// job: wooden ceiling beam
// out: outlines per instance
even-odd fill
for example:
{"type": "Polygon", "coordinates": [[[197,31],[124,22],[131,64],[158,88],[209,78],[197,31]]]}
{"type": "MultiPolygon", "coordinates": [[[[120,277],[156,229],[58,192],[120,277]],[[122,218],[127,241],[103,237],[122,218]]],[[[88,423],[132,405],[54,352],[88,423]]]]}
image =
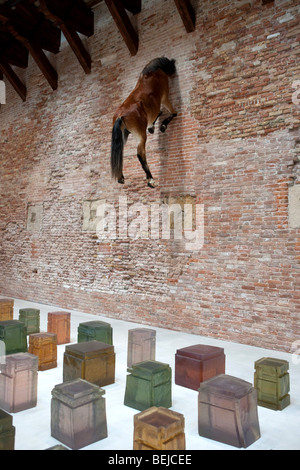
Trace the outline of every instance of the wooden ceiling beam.
{"type": "MultiPolygon", "coordinates": [[[[49,0],[40,0],[40,7],[43,12],[47,18],[54,22],[62,31],[79,62],[82,67],[86,73],[90,73],[91,69],[91,58],[84,46],[81,39],[78,34],[75,25],[71,19],[66,19],[62,16],[68,17],[66,10],[62,10],[61,5],[58,5],[56,1],[52,4],[49,0]]],[[[93,20],[93,14],[89,16],[89,22],[92,17],[93,20]]],[[[71,9],[68,11],[71,12],[71,9]]]]}
{"type": "Polygon", "coordinates": [[[23,44],[32,56],[38,66],[53,90],[57,88],[58,77],[56,72],[49,60],[36,40],[32,39],[32,26],[26,22],[22,21],[22,16],[15,11],[10,9],[3,5],[0,5],[0,19],[6,26],[8,30],[12,35],[14,37],[23,44]]]}
{"type": "Polygon", "coordinates": [[[182,19],[185,28],[188,33],[193,32],[195,29],[195,12],[190,2],[190,0],[174,0],[179,13],[182,19]]]}
{"type": "Polygon", "coordinates": [[[140,13],[141,11],[141,0],[122,0],[122,1],[124,8],[134,14],[140,13]]]}
{"type": "Polygon", "coordinates": [[[94,33],[94,13],[86,4],[83,0],[67,0],[63,1],[53,0],[42,0],[40,3],[40,10],[44,12],[47,16],[51,15],[51,19],[57,24],[68,22],[71,22],[76,31],[88,37],[92,36],[94,33]]]}
{"type": "Polygon", "coordinates": [[[0,57],[4,56],[6,61],[11,65],[14,65],[25,69],[28,65],[28,52],[26,48],[19,42],[9,34],[7,33],[0,32],[0,57]]]}
{"type": "Polygon", "coordinates": [[[91,72],[91,58],[89,54],[86,50],[83,44],[74,27],[71,22],[66,21],[66,22],[61,24],[61,29],[69,44],[83,69],[87,74],[91,72]]]}
{"type": "Polygon", "coordinates": [[[30,40],[26,40],[24,44],[27,48],[31,55],[53,90],[56,90],[58,85],[58,76],[56,71],[43,51],[39,45],[35,42],[30,40]]]}
{"type": "Polygon", "coordinates": [[[138,36],[126,12],[123,4],[121,0],[104,0],[119,30],[132,56],[136,54],[138,50],[138,36]]]}
{"type": "Polygon", "coordinates": [[[8,63],[2,58],[0,64],[0,70],[2,73],[7,79],[11,84],[15,90],[19,95],[24,102],[26,99],[26,93],[27,91],[25,86],[18,77],[14,71],[8,63]]]}

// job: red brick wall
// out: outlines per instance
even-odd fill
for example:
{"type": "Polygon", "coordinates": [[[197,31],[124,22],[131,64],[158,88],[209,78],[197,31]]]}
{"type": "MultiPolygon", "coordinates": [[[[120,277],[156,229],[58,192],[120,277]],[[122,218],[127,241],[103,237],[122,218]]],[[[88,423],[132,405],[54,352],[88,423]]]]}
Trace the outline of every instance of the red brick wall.
{"type": "Polygon", "coordinates": [[[103,2],[95,10],[95,35],[85,42],[93,61],[91,74],[85,76],[67,43],[63,43],[60,54],[49,57],[59,74],[59,88],[53,92],[31,59],[27,71],[17,72],[27,85],[28,97],[24,104],[7,83],[7,103],[0,108],[1,163],[0,218],[0,294],[118,318],[274,349],[290,351],[299,338],[300,282],[300,230],[288,227],[288,185],[299,184],[299,165],[289,166],[300,150],[299,108],[293,99],[295,81],[300,79],[299,54],[299,29],[300,9],[296,0],[277,1],[264,6],[261,1],[192,1],[197,21],[195,33],[186,34],[173,0],[143,2],[143,11],[132,19],[139,34],[139,52],[132,58],[103,2]],[[109,157],[112,113],[132,89],[141,70],[148,61],[160,54],[176,60],[178,74],[170,80],[171,99],[179,114],[163,135],[157,131],[147,142],[148,162],[158,185],[154,190],[147,187],[144,174],[135,155],[136,147],[131,135],[126,146],[124,170],[126,184],[121,186],[111,180],[109,157]],[[94,232],[82,231],[84,201],[105,200],[118,209],[119,196],[126,196],[129,204],[140,202],[146,207],[168,201],[193,201],[204,206],[204,243],[200,250],[187,251],[183,241],[156,239],[123,239],[100,241],[94,232]],[[29,231],[27,225],[28,207],[37,204],[42,208],[42,225],[39,231],[29,231]]]}

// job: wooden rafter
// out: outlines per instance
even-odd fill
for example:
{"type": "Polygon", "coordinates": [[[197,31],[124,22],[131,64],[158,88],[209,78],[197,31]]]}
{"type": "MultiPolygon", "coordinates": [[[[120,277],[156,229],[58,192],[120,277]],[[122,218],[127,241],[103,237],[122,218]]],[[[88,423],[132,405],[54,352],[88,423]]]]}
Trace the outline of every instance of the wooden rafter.
{"type": "Polygon", "coordinates": [[[91,69],[91,58],[84,46],[81,39],[78,34],[77,31],[88,36],[92,35],[94,31],[94,25],[93,12],[87,8],[85,4],[79,0],[69,0],[65,2],[59,2],[55,0],[40,0],[40,8],[47,18],[55,23],[62,31],[82,67],[86,73],[90,73],[91,69]]]}
{"type": "Polygon", "coordinates": [[[130,52],[133,56],[137,53],[138,47],[138,36],[125,10],[124,3],[120,0],[104,0],[119,30],[130,52]]]}
{"type": "Polygon", "coordinates": [[[6,32],[0,32],[0,62],[2,57],[10,64],[22,68],[26,68],[28,65],[28,51],[25,47],[9,34],[6,32]]]}
{"type": "MultiPolygon", "coordinates": [[[[32,56],[53,90],[57,89],[57,82],[58,80],[57,73],[42,49],[39,43],[35,41],[37,32],[42,27],[42,21],[36,22],[30,23],[24,22],[24,18],[16,11],[10,9],[3,5],[0,5],[0,20],[6,25],[7,29],[11,34],[14,37],[24,45],[31,54],[32,56]]],[[[27,5],[25,1],[23,5],[27,5]]]]}
{"type": "Polygon", "coordinates": [[[190,0],[174,0],[179,13],[181,17],[186,30],[189,33],[194,31],[195,29],[195,13],[193,8],[190,2],[190,0]]]}
{"type": "Polygon", "coordinates": [[[26,99],[26,88],[24,84],[23,84],[9,64],[2,57],[0,64],[0,70],[3,74],[8,80],[24,102],[26,99]]]}

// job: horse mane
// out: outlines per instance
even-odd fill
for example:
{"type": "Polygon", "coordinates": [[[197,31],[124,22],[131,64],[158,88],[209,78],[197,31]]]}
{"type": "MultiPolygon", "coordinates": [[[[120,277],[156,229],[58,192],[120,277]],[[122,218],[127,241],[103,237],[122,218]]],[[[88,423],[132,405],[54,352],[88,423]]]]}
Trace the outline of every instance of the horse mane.
{"type": "Polygon", "coordinates": [[[162,57],[151,60],[143,69],[141,74],[144,75],[154,72],[160,69],[166,73],[169,76],[173,75],[176,71],[175,63],[175,59],[173,59],[169,60],[169,59],[165,57],[162,57]]]}

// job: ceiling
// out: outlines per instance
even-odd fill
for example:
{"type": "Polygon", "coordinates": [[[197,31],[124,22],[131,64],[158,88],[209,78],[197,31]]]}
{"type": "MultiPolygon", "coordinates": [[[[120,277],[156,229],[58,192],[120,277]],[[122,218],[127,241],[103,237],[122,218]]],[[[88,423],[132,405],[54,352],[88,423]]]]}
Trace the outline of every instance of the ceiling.
{"type": "MultiPolygon", "coordinates": [[[[142,11],[142,0],[0,0],[0,80],[4,75],[24,102],[25,101],[27,89],[18,76],[16,71],[18,67],[25,69],[28,65],[29,54],[31,55],[51,88],[55,90],[58,85],[58,76],[56,71],[44,51],[56,54],[60,52],[61,36],[61,31],[68,42],[80,65],[86,73],[90,73],[92,61],[90,55],[84,46],[80,36],[92,37],[94,33],[94,17],[93,8],[102,1],[105,1],[109,11],[118,28],[121,35],[131,55],[135,55],[138,51],[139,41],[138,34],[132,24],[128,13],[137,14],[142,11]]],[[[187,33],[194,31],[195,27],[195,13],[189,0],[173,0],[176,6],[187,33]]]]}

